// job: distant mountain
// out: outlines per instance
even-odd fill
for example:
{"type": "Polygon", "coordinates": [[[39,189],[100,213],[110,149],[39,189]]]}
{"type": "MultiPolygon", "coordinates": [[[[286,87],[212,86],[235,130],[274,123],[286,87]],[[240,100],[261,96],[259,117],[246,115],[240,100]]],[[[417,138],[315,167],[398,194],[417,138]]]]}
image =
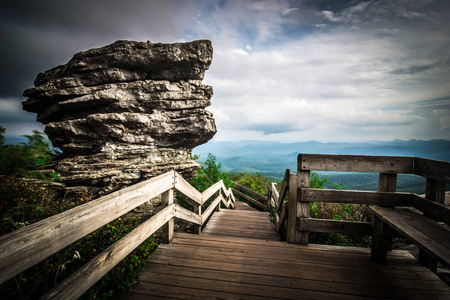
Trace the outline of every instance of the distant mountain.
{"type": "Polygon", "coordinates": [[[381,141],[350,143],[323,143],[314,141],[291,143],[285,143],[262,141],[249,141],[208,143],[198,147],[193,150],[194,154],[200,155],[200,161],[204,161],[209,152],[216,156],[217,161],[221,163],[224,171],[231,172],[238,172],[259,173],[269,176],[282,177],[286,168],[296,170],[297,159],[298,153],[323,154],[377,155],[388,156],[417,156],[446,161],[450,161],[450,140],[433,140],[429,141],[413,140],[408,141],[396,140],[392,141],[381,141]]]}

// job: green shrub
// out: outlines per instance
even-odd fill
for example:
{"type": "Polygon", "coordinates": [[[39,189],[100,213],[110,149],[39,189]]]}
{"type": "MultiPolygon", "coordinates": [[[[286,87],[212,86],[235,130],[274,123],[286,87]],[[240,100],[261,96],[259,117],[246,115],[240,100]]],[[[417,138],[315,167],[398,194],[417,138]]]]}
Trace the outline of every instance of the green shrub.
{"type": "MultiPolygon", "coordinates": [[[[201,168],[198,171],[198,175],[190,180],[189,181],[190,184],[199,191],[202,192],[204,191],[212,185],[216,183],[220,180],[223,180],[225,186],[228,188],[230,187],[229,177],[228,173],[221,172],[221,164],[216,162],[216,158],[213,154],[209,153],[205,162],[201,164],[201,168]]],[[[198,159],[199,157],[195,155],[194,159],[198,159]]]]}
{"type": "MultiPolygon", "coordinates": [[[[344,204],[321,202],[310,202],[310,218],[351,221],[370,222],[371,220],[371,215],[368,210],[368,206],[349,203],[344,204]]],[[[336,233],[322,233],[312,232],[310,235],[310,243],[345,246],[370,247],[370,240],[367,236],[351,235],[353,236],[336,233]]],[[[328,178],[322,178],[313,172],[311,175],[311,187],[318,188],[324,188],[325,184],[329,183],[328,178]]],[[[338,183],[333,183],[333,189],[344,189],[343,185],[338,183]]]]}
{"type": "Polygon", "coordinates": [[[23,177],[30,178],[46,179],[49,177],[54,179],[57,177],[55,173],[45,174],[38,171],[52,162],[57,153],[49,141],[45,138],[45,134],[35,130],[32,135],[24,135],[28,139],[28,143],[10,144],[5,144],[3,134],[5,133],[5,129],[0,126],[0,175],[23,177]]]}
{"type": "MultiPolygon", "coordinates": [[[[30,136],[26,136],[29,140],[27,144],[6,145],[3,138],[4,128],[0,127],[0,235],[5,234],[82,204],[92,199],[86,195],[69,201],[62,199],[52,199],[49,193],[42,184],[34,183],[23,177],[31,177],[52,180],[52,176],[48,177],[44,175],[39,170],[46,167],[52,161],[56,154],[50,143],[46,141],[42,133],[35,132],[30,136]]],[[[126,215],[113,221],[7,281],[0,286],[0,293],[4,299],[36,299],[43,295],[54,287],[112,244],[120,239],[145,220],[126,215]]],[[[138,272],[145,263],[146,257],[153,253],[157,245],[153,237],[145,241],[85,293],[80,299],[106,299],[112,296],[130,289],[137,281],[138,272]]]]}
{"type": "MultiPolygon", "coordinates": [[[[113,221],[39,263],[4,283],[0,287],[0,293],[8,299],[35,299],[40,297],[108,247],[123,237],[138,225],[145,220],[126,215],[113,221]]],[[[1,175],[0,179],[1,219],[0,228],[1,234],[7,233],[84,203],[91,200],[88,196],[84,196],[70,201],[49,201],[48,194],[43,185],[31,184],[24,180],[16,177],[1,175]]],[[[106,299],[116,294],[129,290],[137,281],[138,272],[145,263],[146,257],[153,253],[157,245],[152,236],[144,242],[85,293],[82,299],[92,299],[97,298],[106,299]]]]}
{"type": "Polygon", "coordinates": [[[231,176],[232,181],[237,183],[254,191],[262,195],[267,195],[268,189],[270,186],[271,182],[268,177],[263,176],[258,173],[254,174],[244,173],[236,173],[231,176]]]}

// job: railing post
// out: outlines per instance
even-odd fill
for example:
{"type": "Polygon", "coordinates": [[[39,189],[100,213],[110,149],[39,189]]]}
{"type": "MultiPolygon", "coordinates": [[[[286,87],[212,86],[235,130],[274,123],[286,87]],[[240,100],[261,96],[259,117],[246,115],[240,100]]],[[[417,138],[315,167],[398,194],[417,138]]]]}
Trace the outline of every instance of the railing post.
{"type": "MultiPolygon", "coordinates": [[[[385,251],[384,248],[388,251],[392,251],[392,237],[387,235],[381,236],[383,233],[380,229],[379,233],[377,230],[378,226],[384,226],[379,222],[375,222],[378,220],[373,220],[372,227],[373,225],[373,234],[372,238],[374,239],[374,245],[379,245],[375,247],[382,249],[378,251],[382,252],[385,251]],[[380,235],[379,239],[377,235],[380,235]],[[380,241],[376,240],[380,239],[380,241]]],[[[380,173],[378,181],[378,192],[392,192],[394,193],[397,189],[397,174],[387,173],[380,173]]],[[[382,262],[383,259],[378,258],[384,256],[381,254],[377,254],[375,260],[380,263],[386,263],[386,261],[382,262]]]]}
{"type": "Polygon", "coordinates": [[[381,192],[396,192],[397,174],[395,173],[380,173],[379,176],[379,184],[378,191],[381,192]]]}
{"type": "Polygon", "coordinates": [[[434,201],[443,205],[445,204],[445,194],[446,184],[444,181],[440,181],[429,178],[427,178],[426,187],[426,193],[425,197],[429,200],[434,201]]]}
{"type": "MultiPolygon", "coordinates": [[[[216,212],[220,212],[220,208],[221,202],[219,202],[215,209],[216,212]]],[[[221,192],[221,191],[220,189],[217,193],[217,197],[220,196],[221,192]]]]}
{"type": "MultiPolygon", "coordinates": [[[[296,223],[300,222],[300,218],[309,218],[310,214],[310,203],[307,201],[303,201],[302,197],[301,188],[310,188],[310,171],[304,171],[299,169],[297,174],[298,184],[297,193],[298,193],[297,197],[298,201],[297,214],[297,221],[296,223]]],[[[296,238],[298,243],[306,245],[309,243],[309,231],[301,230],[303,231],[297,231],[296,238]]]]}
{"type": "MultiPolygon", "coordinates": [[[[445,204],[445,190],[446,186],[445,182],[439,181],[429,178],[427,178],[426,187],[426,191],[425,198],[429,200],[437,202],[441,204],[445,204]]],[[[432,272],[437,273],[437,260],[430,257],[430,255],[423,250],[419,249],[419,262],[423,265],[429,268],[432,272]]],[[[425,212],[424,215],[431,218],[425,212]]]]}
{"type": "MultiPolygon", "coordinates": [[[[162,242],[167,244],[171,242],[173,240],[174,234],[174,220],[172,217],[166,224],[162,226],[162,242]]],[[[174,202],[174,193],[173,189],[169,189],[169,190],[161,194],[161,198],[162,208],[166,207],[174,202]]]]}
{"type": "MultiPolygon", "coordinates": [[[[201,216],[202,212],[202,206],[200,204],[196,203],[194,203],[193,208],[193,212],[201,216]]],[[[202,226],[200,225],[194,224],[194,234],[201,234],[201,232],[202,226]]]]}
{"type": "Polygon", "coordinates": [[[309,202],[305,201],[301,201],[300,188],[310,188],[310,170],[302,170],[300,162],[301,162],[301,155],[299,155],[298,160],[298,167],[297,174],[290,174],[289,179],[288,216],[286,241],[289,243],[308,244],[309,240],[309,231],[303,231],[297,230],[297,224],[300,218],[309,218],[309,202]]]}

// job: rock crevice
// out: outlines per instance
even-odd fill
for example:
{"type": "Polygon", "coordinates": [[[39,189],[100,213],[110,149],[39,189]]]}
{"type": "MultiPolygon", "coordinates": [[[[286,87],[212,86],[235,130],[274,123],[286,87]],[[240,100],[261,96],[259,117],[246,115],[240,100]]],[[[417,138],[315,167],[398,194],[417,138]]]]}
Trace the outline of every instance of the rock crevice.
{"type": "Polygon", "coordinates": [[[202,40],[187,43],[155,44],[148,42],[119,41],[107,46],[78,53],[66,64],[39,74],[35,81],[35,87],[25,91],[23,95],[29,98],[23,102],[24,110],[37,113],[37,120],[46,125],[45,131],[54,145],[62,150],[63,154],[56,162],[55,167],[64,183],[69,187],[84,187],[97,194],[104,194],[174,169],[189,177],[194,176],[199,165],[189,157],[193,148],[210,140],[216,132],[213,116],[205,108],[211,104],[210,100],[213,94],[212,87],[202,84],[205,72],[212,62],[212,46],[210,41],[202,40]]]}

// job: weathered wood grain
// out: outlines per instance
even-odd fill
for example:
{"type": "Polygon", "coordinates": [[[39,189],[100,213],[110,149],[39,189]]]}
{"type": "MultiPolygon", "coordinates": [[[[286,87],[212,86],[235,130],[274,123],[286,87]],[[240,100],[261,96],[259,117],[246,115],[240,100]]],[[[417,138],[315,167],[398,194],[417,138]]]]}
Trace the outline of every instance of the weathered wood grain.
{"type": "Polygon", "coordinates": [[[175,215],[173,215],[177,218],[185,220],[194,224],[202,226],[201,225],[203,224],[203,220],[201,216],[201,215],[186,209],[176,204],[175,211],[175,215]]]}
{"type": "MultiPolygon", "coordinates": [[[[172,217],[166,224],[162,226],[162,242],[165,243],[169,243],[173,240],[174,230],[174,221],[172,217]]],[[[161,203],[163,207],[169,206],[170,205],[174,203],[174,194],[173,189],[171,189],[161,194],[161,203]]]]}
{"type": "Polygon", "coordinates": [[[370,222],[356,222],[352,221],[330,220],[325,219],[305,218],[300,218],[297,227],[298,230],[328,233],[355,234],[353,235],[372,235],[372,226],[370,222]]]}
{"type": "Polygon", "coordinates": [[[203,212],[202,217],[202,224],[206,222],[206,221],[209,217],[215,210],[215,209],[221,202],[221,201],[225,200],[221,194],[220,195],[215,198],[215,199],[205,211],[203,212]]]}
{"type": "Polygon", "coordinates": [[[186,196],[196,203],[201,205],[202,203],[202,194],[190,185],[182,176],[177,173],[176,174],[175,189],[179,192],[186,196]]]}
{"type": "Polygon", "coordinates": [[[450,267],[450,245],[447,241],[450,235],[447,230],[439,236],[441,225],[424,216],[414,212],[406,208],[397,208],[371,207],[372,212],[381,220],[413,242],[423,250],[433,257],[437,259],[447,267],[450,267]]]}
{"type": "Polygon", "coordinates": [[[380,173],[379,176],[379,184],[378,191],[381,192],[396,192],[397,174],[387,173],[380,173]]]}
{"type": "Polygon", "coordinates": [[[298,170],[330,171],[353,172],[387,173],[405,173],[409,174],[413,173],[413,157],[381,156],[346,155],[306,154],[299,154],[298,159],[298,170]]]}
{"type": "Polygon", "coordinates": [[[382,206],[410,206],[413,202],[411,193],[399,193],[381,192],[359,191],[334,190],[328,189],[322,189],[302,188],[301,192],[305,201],[314,202],[344,203],[363,204],[374,204],[382,206]]]}
{"type": "Polygon", "coordinates": [[[263,203],[266,202],[267,197],[256,192],[235,182],[233,182],[233,184],[235,187],[235,189],[242,191],[240,192],[244,192],[248,193],[256,200],[263,203]]]}
{"type": "Polygon", "coordinates": [[[171,219],[172,219],[175,213],[175,204],[172,204],[162,210],[154,216],[136,228],[120,240],[101,253],[96,257],[58,285],[48,293],[40,299],[60,299],[65,300],[76,299],[79,297],[118,263],[163,225],[171,219]]]}
{"type": "Polygon", "coordinates": [[[443,181],[450,184],[450,162],[415,157],[414,162],[414,174],[433,179],[439,181],[443,181]]]}
{"type": "Polygon", "coordinates": [[[281,204],[281,211],[279,216],[279,220],[277,221],[276,226],[277,232],[280,232],[281,229],[283,224],[285,221],[288,215],[286,212],[288,206],[284,200],[281,204]]]}
{"type": "Polygon", "coordinates": [[[241,192],[233,188],[232,189],[233,193],[259,207],[264,210],[266,209],[266,205],[265,205],[241,192]]]}
{"type": "Polygon", "coordinates": [[[278,208],[280,209],[280,207],[281,201],[283,201],[285,196],[289,189],[289,182],[290,170],[288,169],[286,169],[284,176],[284,177],[280,191],[277,203],[278,208]]]}
{"type": "Polygon", "coordinates": [[[450,208],[441,204],[429,200],[425,198],[415,194],[413,194],[412,197],[413,202],[412,205],[414,208],[418,209],[428,216],[429,216],[450,225],[450,208]]]}
{"type": "Polygon", "coordinates": [[[173,243],[169,245],[162,245],[158,254],[150,257],[141,277],[143,281],[142,286],[131,292],[132,297],[141,294],[148,297],[201,298],[248,299],[256,296],[268,298],[297,299],[302,298],[311,299],[447,299],[450,295],[450,290],[436,275],[417,265],[411,255],[396,251],[389,254],[389,265],[383,266],[372,264],[369,257],[369,249],[316,245],[298,245],[266,240],[211,234],[193,235],[177,233],[173,243]]]}
{"type": "Polygon", "coordinates": [[[218,182],[211,186],[203,192],[201,197],[202,199],[202,204],[205,202],[222,188],[223,182],[222,180],[218,181],[218,182]]]}
{"type": "Polygon", "coordinates": [[[74,208],[0,237],[0,283],[23,271],[67,246],[140,205],[173,187],[174,172],[171,171],[159,176],[126,188],[74,208]]]}

